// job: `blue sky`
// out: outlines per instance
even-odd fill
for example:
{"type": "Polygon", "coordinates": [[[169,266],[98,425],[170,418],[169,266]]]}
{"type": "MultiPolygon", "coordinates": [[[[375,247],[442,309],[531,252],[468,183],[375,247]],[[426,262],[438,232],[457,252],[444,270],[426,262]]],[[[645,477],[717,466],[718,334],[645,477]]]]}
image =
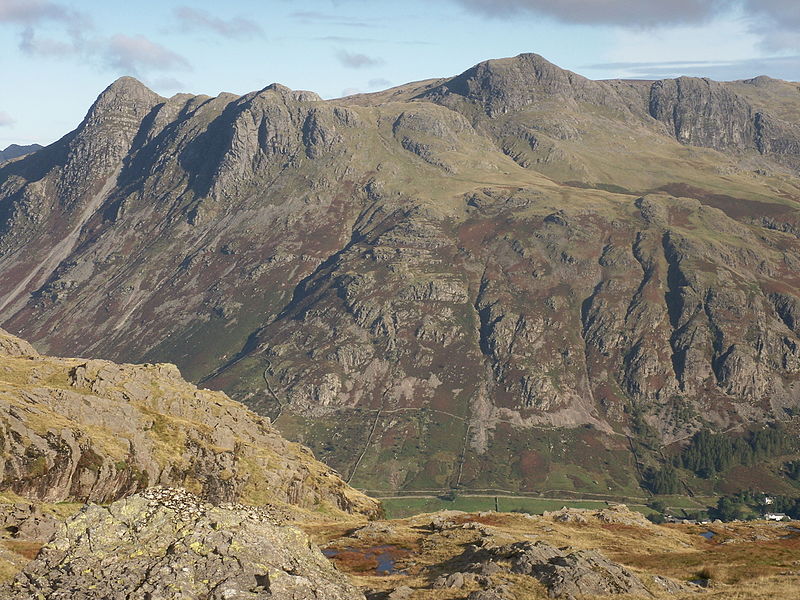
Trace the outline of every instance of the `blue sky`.
{"type": "Polygon", "coordinates": [[[120,75],[134,75],[165,97],[180,91],[215,95],[222,91],[245,93],[277,81],[296,89],[311,89],[328,98],[429,78],[455,75],[482,60],[536,51],[557,64],[592,78],[632,77],[655,78],[688,74],[729,80],[763,74],[800,81],[800,2],[796,0],[467,0],[312,0],[303,2],[284,0],[177,1],[159,0],[0,0],[0,65],[4,79],[0,94],[0,149],[10,143],[50,143],[75,127],[99,92],[120,75]]]}

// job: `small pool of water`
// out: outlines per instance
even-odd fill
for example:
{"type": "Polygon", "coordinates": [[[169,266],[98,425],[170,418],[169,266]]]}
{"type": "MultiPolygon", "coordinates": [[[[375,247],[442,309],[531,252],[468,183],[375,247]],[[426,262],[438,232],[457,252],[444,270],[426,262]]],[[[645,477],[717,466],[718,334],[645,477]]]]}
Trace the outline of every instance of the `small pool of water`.
{"type": "Polygon", "coordinates": [[[700,535],[706,539],[710,540],[711,539],[715,536],[715,533],[711,531],[707,531],[700,534],[700,535]]]}
{"type": "Polygon", "coordinates": [[[335,549],[323,549],[323,553],[327,558],[344,562],[351,564],[370,565],[368,570],[372,570],[378,575],[385,576],[406,573],[395,565],[397,560],[407,555],[409,551],[393,545],[381,545],[367,548],[350,547],[335,549]],[[372,564],[377,565],[372,568],[372,564]]]}

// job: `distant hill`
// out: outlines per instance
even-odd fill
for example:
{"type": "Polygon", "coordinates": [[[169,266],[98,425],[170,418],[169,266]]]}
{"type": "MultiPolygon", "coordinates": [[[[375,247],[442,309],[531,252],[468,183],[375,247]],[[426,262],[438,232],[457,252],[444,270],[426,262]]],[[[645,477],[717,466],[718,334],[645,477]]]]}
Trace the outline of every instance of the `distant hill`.
{"type": "Polygon", "coordinates": [[[224,391],[273,421],[282,434],[309,446],[353,485],[368,490],[483,489],[640,497],[645,490],[708,493],[750,488],[784,494],[793,488],[793,433],[800,425],[800,98],[797,84],[766,78],[729,82],[684,77],[657,81],[593,81],[554,65],[535,53],[481,63],[452,78],[413,83],[377,93],[330,100],[275,84],[244,95],[161,97],[133,78],[120,78],[101,94],[76,130],[36,154],[0,165],[0,324],[51,354],[98,356],[120,362],[175,362],[191,381],[224,391]]]}
{"type": "Polygon", "coordinates": [[[0,152],[0,163],[35,152],[43,147],[42,145],[36,144],[27,145],[23,146],[15,144],[12,144],[0,152]]]}

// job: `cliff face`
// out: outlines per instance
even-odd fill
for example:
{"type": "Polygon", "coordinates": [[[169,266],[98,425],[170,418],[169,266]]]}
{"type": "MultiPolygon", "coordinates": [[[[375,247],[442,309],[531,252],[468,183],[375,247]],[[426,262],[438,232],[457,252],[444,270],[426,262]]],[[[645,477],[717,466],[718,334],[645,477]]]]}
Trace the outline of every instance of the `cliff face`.
{"type": "MultiPolygon", "coordinates": [[[[635,465],[655,464],[663,447],[686,440],[699,429],[740,431],[800,415],[798,309],[800,230],[797,123],[800,107],[796,86],[771,80],[721,83],[688,78],[658,82],[590,81],[531,54],[480,64],[457,77],[329,102],[276,84],[244,96],[160,98],[133,80],[120,80],[102,94],[79,129],[52,146],[0,169],[0,323],[48,351],[144,362],[174,361],[191,380],[225,391],[275,422],[290,438],[304,442],[359,486],[429,489],[454,486],[639,493],[635,465]],[[648,457],[631,450],[647,437],[648,457]]],[[[93,362],[69,380],[72,390],[119,385],[93,362]]]]}
{"type": "Polygon", "coordinates": [[[333,471],[316,461],[307,449],[284,440],[267,422],[221,393],[201,390],[183,380],[174,365],[119,365],[105,361],[53,358],[39,355],[26,343],[0,330],[0,432],[4,453],[0,468],[3,487],[23,496],[47,502],[76,501],[111,502],[152,485],[177,485],[186,487],[215,502],[240,501],[257,504],[274,503],[316,510],[323,509],[370,515],[378,513],[378,504],[346,486],[333,471]]]}

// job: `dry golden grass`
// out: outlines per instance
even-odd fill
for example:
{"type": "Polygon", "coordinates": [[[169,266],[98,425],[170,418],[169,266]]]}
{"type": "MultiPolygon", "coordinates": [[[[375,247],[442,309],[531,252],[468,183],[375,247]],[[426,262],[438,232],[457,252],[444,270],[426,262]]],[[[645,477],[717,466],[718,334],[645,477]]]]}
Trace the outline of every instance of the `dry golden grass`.
{"type": "MultiPolygon", "coordinates": [[[[455,590],[430,588],[437,576],[466,569],[457,559],[468,545],[482,539],[484,544],[503,545],[522,540],[540,540],[557,547],[569,546],[576,549],[595,549],[639,574],[655,598],[692,598],[778,600],[800,598],[800,537],[781,524],[761,522],[730,524],[656,526],[634,516],[627,522],[609,522],[590,516],[584,521],[560,521],[553,516],[532,518],[524,515],[484,513],[452,516],[460,526],[434,531],[428,526],[435,515],[421,515],[405,519],[379,522],[375,535],[353,536],[354,526],[340,523],[318,524],[303,527],[319,545],[342,552],[334,561],[340,570],[350,574],[361,588],[386,591],[405,585],[415,590],[412,599],[448,600],[465,597],[475,586],[455,590]],[[385,545],[397,548],[395,567],[403,572],[388,576],[378,574],[366,555],[372,548],[385,545]],[[653,575],[669,577],[687,586],[685,591],[671,596],[651,582],[653,575]],[[688,581],[708,579],[708,587],[693,586],[688,581]],[[717,534],[708,541],[699,534],[710,529],[717,534]]],[[[532,577],[503,573],[491,576],[493,584],[506,584],[517,597],[534,600],[548,598],[546,590],[532,577]]],[[[637,596],[613,596],[633,600],[637,596]]]]}

